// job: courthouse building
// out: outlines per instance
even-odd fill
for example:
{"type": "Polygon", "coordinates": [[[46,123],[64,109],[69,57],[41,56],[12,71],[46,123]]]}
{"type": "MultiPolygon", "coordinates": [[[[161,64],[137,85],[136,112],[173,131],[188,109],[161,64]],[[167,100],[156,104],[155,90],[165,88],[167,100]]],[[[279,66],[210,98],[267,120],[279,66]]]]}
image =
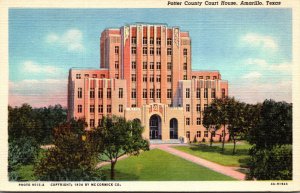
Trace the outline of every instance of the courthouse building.
{"type": "MultiPolygon", "coordinates": [[[[210,134],[202,124],[203,112],[214,98],[222,98],[228,96],[228,82],[221,79],[221,74],[217,71],[196,71],[192,70],[191,38],[188,31],[181,31],[179,27],[169,27],[165,24],[136,23],[116,28],[105,29],[102,33],[100,40],[100,68],[90,69],[81,69],[73,68],[69,70],[68,91],[68,118],[85,118],[89,128],[97,127],[103,117],[112,115],[123,116],[128,120],[139,120],[144,127],[143,137],[154,141],[171,142],[180,139],[187,141],[196,141],[209,140],[210,134]]],[[[215,134],[214,138],[217,142],[221,136],[221,132],[215,134]]]]}

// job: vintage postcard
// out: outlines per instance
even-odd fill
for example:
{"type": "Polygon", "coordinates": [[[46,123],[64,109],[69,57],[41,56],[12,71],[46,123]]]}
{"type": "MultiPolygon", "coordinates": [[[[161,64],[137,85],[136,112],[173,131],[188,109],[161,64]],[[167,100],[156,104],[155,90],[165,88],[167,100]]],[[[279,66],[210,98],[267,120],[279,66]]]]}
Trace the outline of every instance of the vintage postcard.
{"type": "Polygon", "coordinates": [[[148,0],[143,2],[134,0],[91,1],[72,0],[67,2],[31,0],[14,2],[1,1],[0,27],[1,31],[0,61],[1,93],[0,111],[1,145],[0,191],[202,191],[300,191],[299,144],[299,63],[300,5],[296,0],[248,1],[235,0],[193,1],[189,0],[161,1],[148,0]]]}

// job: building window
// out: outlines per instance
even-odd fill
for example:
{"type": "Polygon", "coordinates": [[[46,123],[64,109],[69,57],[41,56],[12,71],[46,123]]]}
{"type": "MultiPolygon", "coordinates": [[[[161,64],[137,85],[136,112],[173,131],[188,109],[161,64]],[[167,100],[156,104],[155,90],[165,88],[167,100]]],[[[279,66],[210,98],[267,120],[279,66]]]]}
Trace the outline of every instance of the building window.
{"type": "Polygon", "coordinates": [[[196,76],[192,76],[192,79],[196,79],[196,76]]]}
{"type": "Polygon", "coordinates": [[[119,98],[123,98],[123,88],[119,88],[119,98]]]}
{"type": "Polygon", "coordinates": [[[150,45],[153,45],[154,43],[154,38],[152,37],[150,37],[150,45]]]}
{"type": "Polygon", "coordinates": [[[190,131],[187,131],[186,134],[186,136],[189,140],[190,138],[190,131]]]}
{"type": "Polygon", "coordinates": [[[78,105],[78,113],[82,113],[82,105],[78,105]]]}
{"type": "Polygon", "coordinates": [[[204,98],[208,98],[208,88],[205,88],[204,91],[204,98]]]}
{"type": "Polygon", "coordinates": [[[147,69],[147,62],[143,62],[143,69],[147,69]]]}
{"type": "Polygon", "coordinates": [[[211,98],[215,98],[216,96],[216,91],[213,87],[213,89],[211,89],[211,98]]]}
{"type": "Polygon", "coordinates": [[[213,80],[216,80],[217,78],[217,76],[213,76],[213,80]]]}
{"type": "Polygon", "coordinates": [[[199,88],[197,88],[196,93],[196,98],[200,98],[201,96],[201,89],[199,88]]]}
{"type": "Polygon", "coordinates": [[[161,89],[156,89],[156,98],[161,98],[161,89]]]}
{"type": "Polygon", "coordinates": [[[201,125],[201,119],[202,118],[198,117],[196,123],[198,124],[196,125],[201,125]]]}
{"type": "Polygon", "coordinates": [[[187,75],[184,75],[183,78],[183,80],[187,80],[187,75]]]}
{"type": "Polygon", "coordinates": [[[146,45],[147,43],[147,37],[143,37],[143,44],[146,45]]]}
{"type": "Polygon", "coordinates": [[[190,118],[186,118],[186,125],[190,125],[190,118]]]}
{"type": "Polygon", "coordinates": [[[143,89],[143,98],[147,98],[147,89],[143,89]]]}
{"type": "Polygon", "coordinates": [[[153,71],[154,67],[154,62],[150,62],[150,69],[152,69],[153,71]]]}
{"type": "Polygon", "coordinates": [[[111,105],[107,105],[107,113],[111,113],[111,105]]]}
{"type": "Polygon", "coordinates": [[[132,89],[131,94],[131,98],[135,99],[136,97],[136,89],[132,89]]]}
{"type": "Polygon", "coordinates": [[[154,75],[150,75],[150,82],[154,82],[154,75]]]}
{"type": "Polygon", "coordinates": [[[115,46],[115,54],[119,54],[119,46],[115,46]]]}
{"type": "Polygon", "coordinates": [[[216,134],[215,131],[212,131],[211,133],[212,137],[215,137],[216,134]]]}
{"type": "Polygon", "coordinates": [[[208,137],[208,131],[204,131],[204,137],[208,137]]]}
{"type": "Polygon", "coordinates": [[[87,74],[83,75],[87,78],[89,77],[89,74],[87,74]]]}
{"type": "Polygon", "coordinates": [[[167,48],[167,55],[172,55],[172,49],[171,48],[167,48]]]}
{"type": "Polygon", "coordinates": [[[187,63],[184,63],[183,66],[183,70],[187,70],[187,63]]]}
{"type": "Polygon", "coordinates": [[[150,55],[154,55],[154,48],[152,47],[150,47],[150,55]]]}
{"type": "Polygon", "coordinates": [[[172,98],[172,89],[167,89],[167,98],[172,98]]]}
{"type": "Polygon", "coordinates": [[[133,70],[136,69],[136,62],[135,61],[130,64],[132,64],[131,67],[133,70]]]}
{"type": "Polygon", "coordinates": [[[161,75],[157,75],[156,78],[156,82],[161,82],[161,75]]]}
{"type": "Polygon", "coordinates": [[[132,82],[136,82],[136,74],[132,74],[131,77],[132,82]]]}
{"type": "Polygon", "coordinates": [[[206,80],[209,80],[210,78],[210,76],[206,76],[206,80]]]}
{"type": "Polygon", "coordinates": [[[97,74],[93,74],[92,77],[93,78],[97,78],[97,74]]]}
{"type": "Polygon", "coordinates": [[[156,43],[157,45],[161,45],[161,38],[156,38],[156,43]]]}
{"type": "Polygon", "coordinates": [[[98,126],[100,126],[102,122],[102,119],[98,119],[98,126]]]}
{"type": "Polygon", "coordinates": [[[95,106],[94,105],[90,105],[90,113],[94,113],[95,111],[95,106]]]}
{"type": "Polygon", "coordinates": [[[138,43],[137,42],[137,41],[136,37],[132,37],[131,39],[131,43],[134,44],[138,43]]]}
{"type": "Polygon", "coordinates": [[[186,104],[186,112],[190,112],[190,104],[186,104]]]}
{"type": "Polygon", "coordinates": [[[131,50],[131,54],[136,54],[136,47],[132,47],[131,50]]]}
{"type": "Polygon", "coordinates": [[[119,74],[115,74],[115,79],[119,79],[119,74]]]}
{"type": "Polygon", "coordinates": [[[76,79],[81,79],[81,74],[76,74],[76,79]]]}
{"type": "Polygon", "coordinates": [[[95,98],[95,90],[96,89],[92,88],[90,90],[90,98],[95,98]]]}
{"type": "Polygon", "coordinates": [[[167,63],[167,68],[168,70],[172,70],[172,63],[170,62],[167,63]]]}
{"type": "Polygon", "coordinates": [[[115,61],[115,69],[119,69],[119,61],[115,61]]]}
{"type": "Polygon", "coordinates": [[[98,113],[103,113],[103,105],[98,105],[98,113]]]}
{"type": "Polygon", "coordinates": [[[222,98],[225,98],[225,89],[223,87],[222,92],[222,98]]]}
{"type": "Polygon", "coordinates": [[[98,98],[103,98],[103,90],[104,89],[100,88],[98,90],[98,98]]]}
{"type": "Polygon", "coordinates": [[[199,76],[199,79],[203,79],[203,76],[199,76]]]}
{"type": "Polygon", "coordinates": [[[154,89],[150,89],[150,98],[154,98],[154,89]]]}
{"type": "Polygon", "coordinates": [[[167,75],[167,82],[172,82],[172,76],[171,75],[167,75]]]}
{"type": "Polygon", "coordinates": [[[197,131],[196,136],[197,137],[201,137],[201,131],[197,131]]]}
{"type": "Polygon", "coordinates": [[[190,88],[186,88],[186,98],[190,98],[190,88]]]}
{"type": "Polygon", "coordinates": [[[161,55],[161,48],[156,48],[156,53],[157,55],[161,55]]]}
{"type": "Polygon", "coordinates": [[[107,90],[107,98],[111,98],[111,89],[109,87],[107,90]]]}
{"type": "Polygon", "coordinates": [[[90,119],[90,127],[95,127],[95,123],[94,119],[90,119]]]}
{"type": "Polygon", "coordinates": [[[147,75],[145,74],[143,74],[143,82],[147,82],[147,75]]]}
{"type": "Polygon", "coordinates": [[[131,107],[134,108],[136,107],[136,104],[132,104],[131,107]]]}
{"type": "Polygon", "coordinates": [[[105,74],[101,74],[100,77],[101,78],[105,78],[105,74]]]}
{"type": "Polygon", "coordinates": [[[187,56],[187,49],[183,49],[183,55],[186,56],[187,56]]]}
{"type": "Polygon", "coordinates": [[[143,55],[147,55],[147,47],[143,47],[143,55]]]}
{"type": "Polygon", "coordinates": [[[156,69],[161,69],[161,62],[156,62],[156,69]]]}
{"type": "Polygon", "coordinates": [[[82,98],[82,88],[78,88],[78,98],[82,98]]]}
{"type": "Polygon", "coordinates": [[[196,111],[199,112],[201,111],[201,106],[202,105],[198,104],[196,106],[196,111]]]}
{"type": "Polygon", "coordinates": [[[204,104],[204,112],[208,107],[208,105],[206,104],[204,104]]]}
{"type": "Polygon", "coordinates": [[[172,45],[172,39],[171,38],[167,38],[167,45],[172,45]]]}
{"type": "Polygon", "coordinates": [[[123,105],[119,105],[119,112],[123,112],[123,105]]]}

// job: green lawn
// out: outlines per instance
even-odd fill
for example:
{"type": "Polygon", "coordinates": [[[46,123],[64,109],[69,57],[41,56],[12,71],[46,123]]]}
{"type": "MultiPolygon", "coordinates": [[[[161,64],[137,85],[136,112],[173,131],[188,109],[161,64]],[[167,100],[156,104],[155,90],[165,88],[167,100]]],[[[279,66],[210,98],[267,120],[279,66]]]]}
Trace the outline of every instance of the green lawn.
{"type": "Polygon", "coordinates": [[[37,180],[35,176],[34,177],[33,165],[23,165],[19,167],[17,171],[21,181],[33,181],[37,180]]]}
{"type": "Polygon", "coordinates": [[[232,155],[233,144],[225,144],[225,149],[224,153],[221,153],[221,148],[222,144],[214,144],[211,148],[209,145],[203,144],[197,145],[183,146],[179,146],[173,147],[173,148],[196,156],[225,166],[237,166],[244,167],[246,163],[249,158],[248,151],[251,146],[247,143],[243,143],[236,146],[236,154],[232,155]]]}
{"type": "MultiPolygon", "coordinates": [[[[117,162],[116,167],[116,180],[120,180],[129,181],[133,180],[150,181],[176,181],[201,181],[236,180],[232,178],[213,171],[185,160],[181,158],[168,153],[158,149],[155,149],[150,151],[144,152],[138,156],[133,156],[117,162]]],[[[109,179],[109,171],[110,165],[108,165],[103,167],[103,172],[107,175],[107,179],[109,179]]]]}

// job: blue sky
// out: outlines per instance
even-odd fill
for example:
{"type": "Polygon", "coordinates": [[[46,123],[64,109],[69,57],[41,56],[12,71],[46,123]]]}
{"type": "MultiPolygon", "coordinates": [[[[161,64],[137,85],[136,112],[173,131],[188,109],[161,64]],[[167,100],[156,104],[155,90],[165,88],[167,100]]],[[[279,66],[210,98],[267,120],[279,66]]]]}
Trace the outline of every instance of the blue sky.
{"type": "Polygon", "coordinates": [[[99,42],[101,32],[106,28],[112,27],[117,28],[125,24],[139,22],[165,23],[169,26],[179,26],[182,31],[189,31],[192,42],[192,63],[193,69],[218,70],[222,73],[222,78],[229,81],[229,94],[242,101],[252,103],[261,102],[267,98],[292,102],[292,9],[10,9],[9,14],[9,79],[10,97],[9,103],[14,106],[27,102],[33,106],[39,107],[59,103],[66,107],[68,69],[72,67],[89,67],[98,68],[100,59],[99,42]]]}

